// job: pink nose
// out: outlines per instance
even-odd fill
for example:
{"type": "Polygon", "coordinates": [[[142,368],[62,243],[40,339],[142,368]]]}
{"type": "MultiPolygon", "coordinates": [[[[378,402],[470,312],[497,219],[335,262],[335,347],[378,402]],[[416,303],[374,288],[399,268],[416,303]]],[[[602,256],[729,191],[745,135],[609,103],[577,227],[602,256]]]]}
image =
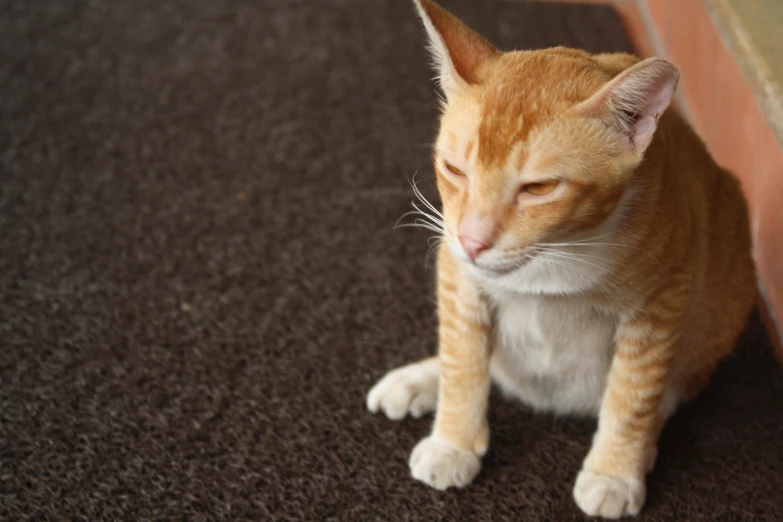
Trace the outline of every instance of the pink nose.
{"type": "Polygon", "coordinates": [[[489,245],[477,240],[464,236],[459,236],[459,239],[467,256],[472,260],[475,260],[480,254],[480,253],[489,248],[489,245]]]}

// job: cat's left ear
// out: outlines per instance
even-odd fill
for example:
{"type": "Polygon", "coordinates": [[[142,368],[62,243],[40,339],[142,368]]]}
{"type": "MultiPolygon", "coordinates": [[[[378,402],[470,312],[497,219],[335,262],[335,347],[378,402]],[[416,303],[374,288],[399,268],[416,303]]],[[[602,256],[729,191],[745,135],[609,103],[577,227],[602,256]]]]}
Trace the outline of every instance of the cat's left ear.
{"type": "Polygon", "coordinates": [[[450,13],[431,0],[414,0],[429,37],[431,50],[441,86],[447,96],[469,84],[480,83],[478,71],[483,63],[500,54],[492,45],[450,13]]]}
{"type": "Polygon", "coordinates": [[[592,117],[597,117],[605,121],[627,139],[632,151],[643,154],[652,140],[659,118],[669,106],[676,89],[680,74],[677,68],[669,61],[659,58],[649,58],[638,63],[622,72],[610,81],[589,99],[577,105],[573,110],[576,114],[592,117]]]}

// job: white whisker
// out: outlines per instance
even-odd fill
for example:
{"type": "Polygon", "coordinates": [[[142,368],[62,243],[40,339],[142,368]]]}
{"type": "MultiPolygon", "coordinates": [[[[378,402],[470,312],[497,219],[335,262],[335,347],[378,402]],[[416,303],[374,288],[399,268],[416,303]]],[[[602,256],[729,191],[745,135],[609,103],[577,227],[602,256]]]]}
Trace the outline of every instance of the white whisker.
{"type": "MultiPolygon", "coordinates": [[[[554,256],[559,259],[564,260],[573,261],[583,263],[599,270],[601,270],[604,268],[597,264],[591,262],[583,258],[588,256],[574,254],[566,253],[561,251],[549,250],[540,250],[538,251],[545,255],[554,256]]],[[[594,259],[601,259],[601,258],[594,256],[589,256],[594,259]]]]}
{"type": "Polygon", "coordinates": [[[578,269],[569,263],[555,258],[546,257],[545,255],[539,255],[535,257],[545,264],[549,263],[566,268],[571,269],[575,269],[573,270],[579,271],[578,269]]]}
{"type": "Polygon", "coordinates": [[[549,252],[569,256],[571,257],[588,258],[604,261],[605,259],[604,257],[578,252],[572,252],[555,248],[535,246],[530,248],[534,249],[533,250],[541,252],[549,252]]]}
{"type": "Polygon", "coordinates": [[[412,202],[412,206],[420,213],[430,219],[434,222],[442,226],[444,223],[443,219],[432,215],[427,213],[418,207],[415,203],[416,202],[412,202]]]}
{"type": "Polygon", "coordinates": [[[544,246],[622,246],[621,244],[615,243],[611,243],[595,242],[595,240],[601,239],[612,236],[614,233],[609,233],[584,239],[567,242],[553,243],[537,243],[537,245],[544,246]]]}
{"type": "Polygon", "coordinates": [[[402,220],[409,216],[414,215],[421,216],[430,220],[428,223],[439,228],[443,229],[443,222],[432,216],[421,211],[417,209],[417,210],[408,212],[402,215],[395,224],[395,229],[399,227],[402,220]]]}
{"type": "Polygon", "coordinates": [[[431,225],[421,220],[417,220],[413,223],[407,223],[398,225],[396,228],[407,228],[412,227],[423,228],[440,234],[444,231],[431,225]]]}
{"type": "Polygon", "coordinates": [[[443,219],[442,213],[435,208],[423,195],[419,189],[415,180],[416,173],[415,172],[410,181],[412,187],[416,196],[427,208],[433,212],[439,217],[443,219]]]}
{"type": "Polygon", "coordinates": [[[576,246],[602,246],[619,247],[623,245],[616,243],[536,243],[537,246],[557,247],[576,246]]]}
{"type": "Polygon", "coordinates": [[[439,247],[442,244],[443,238],[442,236],[433,236],[428,239],[429,249],[425,258],[425,268],[427,268],[429,260],[434,253],[439,247]]]}
{"type": "Polygon", "coordinates": [[[429,238],[428,241],[429,248],[425,260],[425,269],[427,266],[430,258],[441,244],[446,234],[445,219],[442,213],[431,203],[424,196],[418,187],[415,179],[416,172],[409,181],[416,198],[423,206],[423,208],[419,206],[415,200],[410,203],[414,210],[404,213],[398,220],[393,229],[413,227],[425,229],[436,233],[437,235],[429,238]],[[400,223],[406,218],[410,216],[419,216],[411,223],[400,223]]]}
{"type": "Polygon", "coordinates": [[[601,261],[605,261],[606,257],[600,256],[578,252],[572,252],[555,248],[541,247],[535,246],[537,247],[532,247],[537,251],[557,254],[559,255],[577,258],[584,258],[593,259],[601,261]]]}

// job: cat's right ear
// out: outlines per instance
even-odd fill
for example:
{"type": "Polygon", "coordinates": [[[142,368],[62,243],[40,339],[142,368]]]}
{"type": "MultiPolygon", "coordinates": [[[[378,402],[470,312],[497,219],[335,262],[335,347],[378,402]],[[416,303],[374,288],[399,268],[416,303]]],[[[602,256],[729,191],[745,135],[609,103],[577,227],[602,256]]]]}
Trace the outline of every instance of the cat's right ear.
{"type": "Polygon", "coordinates": [[[464,24],[452,14],[431,0],[413,0],[416,6],[429,36],[430,46],[441,87],[446,95],[457,91],[468,85],[480,82],[479,69],[483,63],[500,54],[492,45],[464,24]]]}
{"type": "Polygon", "coordinates": [[[651,142],[660,117],[669,106],[676,89],[680,74],[678,70],[672,63],[660,58],[649,58],[639,62],[622,72],[610,81],[589,99],[579,104],[573,109],[574,113],[602,119],[625,137],[632,151],[643,154],[651,142]]]}

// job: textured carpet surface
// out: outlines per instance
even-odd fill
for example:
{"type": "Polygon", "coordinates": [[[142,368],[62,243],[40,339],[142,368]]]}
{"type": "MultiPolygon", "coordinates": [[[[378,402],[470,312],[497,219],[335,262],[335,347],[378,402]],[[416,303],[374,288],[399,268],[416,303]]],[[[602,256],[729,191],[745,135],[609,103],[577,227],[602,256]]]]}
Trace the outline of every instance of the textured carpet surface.
{"type": "MultiPolygon", "coordinates": [[[[581,520],[571,497],[571,486],[591,438],[594,422],[535,415],[520,405],[494,397],[491,409],[493,443],[477,481],[466,490],[438,493],[411,480],[406,461],[415,442],[429,430],[430,419],[393,422],[366,412],[363,399],[371,384],[391,368],[432,353],[436,342],[431,267],[425,270],[426,236],[392,227],[412,199],[407,179],[418,170],[426,193],[435,198],[428,165],[438,112],[421,30],[409,2],[401,0],[167,0],[7,0],[0,11],[0,520],[581,520]]],[[[764,332],[755,320],[705,396],[678,414],[663,436],[658,469],[650,476],[647,508],[640,520],[775,520],[783,510],[783,381],[764,332]]],[[[504,49],[564,44],[599,51],[628,49],[615,13],[596,6],[497,3],[464,0],[445,2],[504,49]]]]}

